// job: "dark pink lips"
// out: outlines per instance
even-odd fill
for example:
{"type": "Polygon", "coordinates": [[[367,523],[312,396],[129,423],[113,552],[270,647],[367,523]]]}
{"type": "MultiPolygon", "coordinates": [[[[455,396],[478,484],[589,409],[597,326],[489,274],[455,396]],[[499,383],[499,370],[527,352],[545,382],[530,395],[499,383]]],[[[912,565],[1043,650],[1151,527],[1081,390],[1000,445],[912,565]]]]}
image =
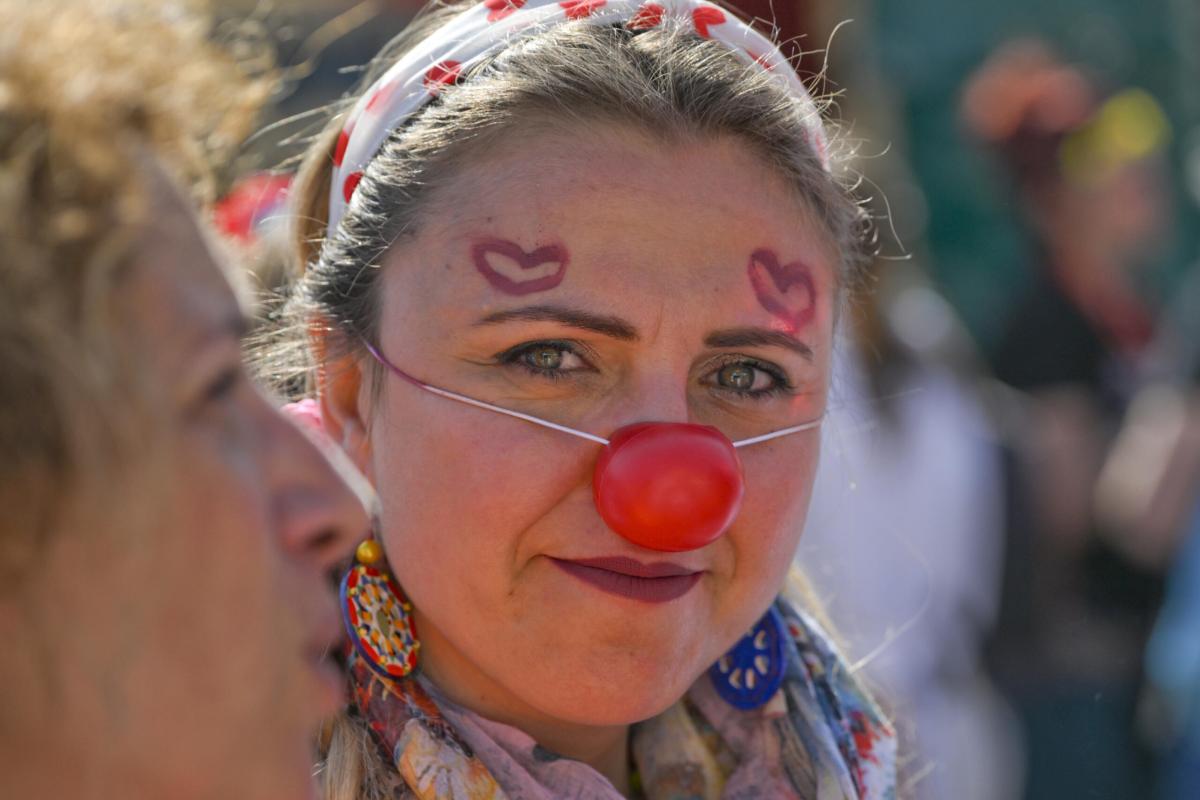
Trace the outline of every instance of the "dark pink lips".
{"type": "Polygon", "coordinates": [[[628,557],[612,557],[574,560],[550,559],[554,564],[567,573],[604,591],[620,596],[644,602],[655,603],[667,602],[683,596],[698,582],[703,573],[669,563],[658,563],[646,565],[628,557]]]}

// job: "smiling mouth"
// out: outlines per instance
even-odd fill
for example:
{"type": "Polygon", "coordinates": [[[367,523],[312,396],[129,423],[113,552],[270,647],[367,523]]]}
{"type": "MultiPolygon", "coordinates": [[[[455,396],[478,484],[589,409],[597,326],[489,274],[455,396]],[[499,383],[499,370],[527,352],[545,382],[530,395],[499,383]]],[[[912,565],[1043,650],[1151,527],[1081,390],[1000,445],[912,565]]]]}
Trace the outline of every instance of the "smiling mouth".
{"type": "Polygon", "coordinates": [[[607,558],[571,560],[550,558],[551,562],[564,572],[603,591],[619,596],[647,603],[665,603],[683,596],[699,581],[703,573],[668,563],[644,565],[631,558],[607,558]]]}

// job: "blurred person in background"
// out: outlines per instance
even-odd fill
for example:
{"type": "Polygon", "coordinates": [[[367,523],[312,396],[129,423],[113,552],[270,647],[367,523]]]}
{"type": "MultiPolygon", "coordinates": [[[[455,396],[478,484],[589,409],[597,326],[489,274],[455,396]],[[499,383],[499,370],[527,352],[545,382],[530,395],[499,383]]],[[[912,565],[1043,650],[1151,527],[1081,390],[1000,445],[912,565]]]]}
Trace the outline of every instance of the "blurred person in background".
{"type": "Polygon", "coordinates": [[[1177,543],[1182,503],[1175,502],[1174,521],[1165,521],[1151,498],[1165,461],[1126,457],[1144,449],[1125,445],[1143,420],[1162,421],[1139,392],[1163,369],[1153,356],[1158,315],[1140,290],[1145,271],[1154,264],[1171,221],[1161,154],[1171,131],[1155,99],[1136,88],[1105,94],[1079,68],[1062,63],[1043,43],[1017,40],[997,50],[968,82],[963,97],[963,116],[971,132],[995,152],[1011,180],[1021,215],[1038,249],[1033,282],[1015,306],[991,358],[997,378],[1019,391],[1017,423],[1010,426],[1014,444],[1004,611],[995,650],[998,674],[1023,720],[1029,760],[1028,797],[1141,798],[1151,792],[1152,775],[1144,748],[1135,735],[1133,719],[1145,641],[1159,602],[1163,571],[1177,543]]]}
{"type": "MultiPolygon", "coordinates": [[[[1190,800],[1200,795],[1200,632],[1200,503],[1196,504],[1185,539],[1170,577],[1166,598],[1147,651],[1147,668],[1149,691],[1145,724],[1150,728],[1154,743],[1159,745],[1161,758],[1158,797],[1162,800],[1190,800]]],[[[1195,447],[1200,436],[1200,425],[1196,425],[1191,444],[1195,447]]]]}
{"type": "Polygon", "coordinates": [[[872,288],[854,305],[836,356],[833,408],[823,432],[822,459],[799,559],[860,670],[875,685],[897,722],[901,743],[903,796],[933,800],[1013,800],[1021,795],[1023,762],[1015,719],[986,672],[982,650],[998,613],[1002,559],[1004,486],[998,436],[979,396],[978,370],[961,356],[970,351],[965,332],[950,307],[913,263],[876,261],[872,288]]]}
{"type": "Polygon", "coordinates": [[[317,448],[251,383],[242,365],[243,310],[194,213],[189,195],[211,198],[213,173],[243,138],[268,87],[208,39],[206,18],[186,5],[120,0],[0,2],[0,352],[0,719],[0,797],[292,800],[310,796],[315,727],[342,702],[339,677],[322,658],[338,638],[336,608],[325,574],[367,526],[361,506],[317,448]]]}
{"type": "Polygon", "coordinates": [[[1016,719],[987,674],[983,650],[998,615],[1004,531],[1001,435],[990,409],[990,380],[972,339],[927,269],[939,257],[928,248],[928,191],[913,172],[910,141],[901,119],[904,100],[894,76],[881,67],[880,43],[888,41],[871,2],[837,3],[822,9],[823,30],[838,28],[828,67],[838,83],[851,87],[842,105],[866,142],[855,165],[875,190],[869,208],[880,221],[881,251],[866,274],[862,289],[844,317],[836,351],[831,411],[824,429],[817,487],[797,558],[846,644],[854,666],[876,689],[896,721],[900,739],[899,796],[927,800],[1016,800],[1023,789],[1023,755],[1016,719]]]}
{"type": "Polygon", "coordinates": [[[1173,334],[1162,349],[1179,354],[1176,381],[1160,383],[1142,415],[1141,436],[1132,437],[1128,448],[1143,454],[1139,461],[1149,468],[1154,496],[1150,503],[1169,526],[1182,516],[1182,539],[1169,574],[1164,602],[1146,653],[1147,688],[1139,722],[1159,755],[1161,800],[1188,800],[1200,796],[1200,266],[1194,266],[1165,312],[1172,321],[1173,334]],[[1176,515],[1175,509],[1182,506],[1186,512],[1176,515]],[[1167,457],[1153,458],[1158,450],[1167,457]]]}
{"type": "Polygon", "coordinates": [[[258,298],[266,300],[285,291],[289,275],[287,243],[290,226],[287,211],[287,199],[292,177],[286,173],[253,172],[240,178],[216,204],[213,211],[213,225],[229,247],[231,256],[246,273],[258,298]]]}

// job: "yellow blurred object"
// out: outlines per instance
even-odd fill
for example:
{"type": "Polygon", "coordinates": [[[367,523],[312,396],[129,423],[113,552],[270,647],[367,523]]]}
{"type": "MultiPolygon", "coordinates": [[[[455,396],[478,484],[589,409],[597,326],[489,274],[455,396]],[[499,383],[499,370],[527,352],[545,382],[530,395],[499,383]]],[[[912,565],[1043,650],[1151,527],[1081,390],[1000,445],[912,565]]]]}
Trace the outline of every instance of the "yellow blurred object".
{"type": "Polygon", "coordinates": [[[1059,153],[1064,175],[1070,180],[1087,182],[1102,178],[1124,165],[1141,160],[1160,150],[1170,140],[1171,126],[1159,103],[1146,91],[1139,89],[1128,89],[1117,94],[1104,103],[1089,122],[1065,138],[1059,153]]]}

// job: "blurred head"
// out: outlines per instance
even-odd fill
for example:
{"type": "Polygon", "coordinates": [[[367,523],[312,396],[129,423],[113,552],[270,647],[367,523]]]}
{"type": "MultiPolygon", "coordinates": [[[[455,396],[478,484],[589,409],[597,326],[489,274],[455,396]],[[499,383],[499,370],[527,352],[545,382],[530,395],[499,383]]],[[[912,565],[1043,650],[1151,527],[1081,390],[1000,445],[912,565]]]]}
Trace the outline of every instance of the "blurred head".
{"type": "Polygon", "coordinates": [[[964,119],[973,135],[996,150],[1020,193],[1027,218],[1046,237],[1078,238],[1083,234],[1119,262],[1140,265],[1160,244],[1170,217],[1161,155],[1171,132],[1169,124],[1159,104],[1142,89],[1126,89],[1107,96],[1081,66],[1064,63],[1045,44],[1032,40],[1015,40],[996,50],[968,81],[963,100],[964,119]]]}
{"type": "Polygon", "coordinates": [[[0,504],[0,694],[4,795],[39,786],[52,795],[292,798],[306,795],[314,727],[339,704],[338,680],[317,662],[336,635],[336,611],[324,574],[366,527],[360,508],[320,454],[249,381],[241,365],[242,310],[180,186],[205,188],[207,159],[240,140],[261,87],[248,86],[238,66],[208,43],[202,23],[184,10],[131,2],[72,4],[47,2],[6,9],[0,48],[0,361],[0,504]]]}
{"type": "MultiPolygon", "coordinates": [[[[724,536],[705,548],[670,555],[636,546],[607,528],[593,504],[591,480],[600,446],[431,395],[381,373],[361,343],[370,342],[402,369],[433,385],[600,435],[643,421],[703,423],[736,440],[814,419],[825,410],[835,307],[863,247],[857,207],[819,162],[798,99],[762,70],[669,20],[648,31],[571,22],[518,40],[472,69],[392,134],[368,166],[341,222],[325,237],[331,164],[343,118],[336,119],[299,179],[300,250],[307,266],[292,308],[298,328],[314,335],[318,382],[327,427],[375,484],[381,500],[381,538],[391,566],[415,606],[424,671],[455,697],[500,719],[623,726],[670,706],[764,611],[784,581],[805,513],[819,445],[815,431],[742,450],[747,493],[741,513],[724,536]],[[598,573],[634,564],[692,577],[683,594],[652,601],[597,587],[598,573]]],[[[410,46],[444,18],[432,15],[399,46],[410,46]]]]}

